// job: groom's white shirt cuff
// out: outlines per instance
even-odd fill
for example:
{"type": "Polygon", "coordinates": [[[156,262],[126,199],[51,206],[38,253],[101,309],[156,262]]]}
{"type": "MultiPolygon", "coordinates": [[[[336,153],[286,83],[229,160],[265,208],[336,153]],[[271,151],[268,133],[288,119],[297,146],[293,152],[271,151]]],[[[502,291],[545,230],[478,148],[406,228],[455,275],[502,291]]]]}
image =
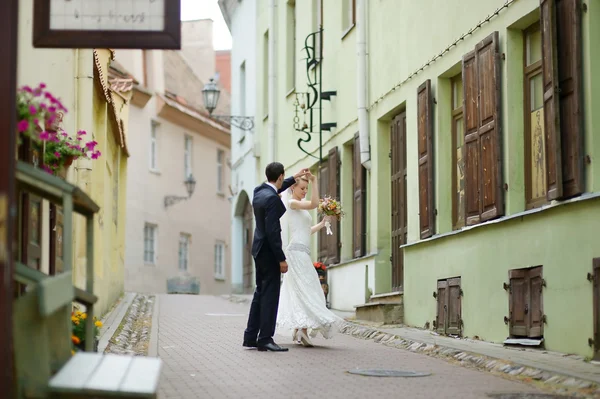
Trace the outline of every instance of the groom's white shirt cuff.
{"type": "Polygon", "coordinates": [[[278,191],[276,187],[276,186],[269,182],[266,183],[266,184],[271,187],[273,188],[273,190],[277,193],[278,191]]]}

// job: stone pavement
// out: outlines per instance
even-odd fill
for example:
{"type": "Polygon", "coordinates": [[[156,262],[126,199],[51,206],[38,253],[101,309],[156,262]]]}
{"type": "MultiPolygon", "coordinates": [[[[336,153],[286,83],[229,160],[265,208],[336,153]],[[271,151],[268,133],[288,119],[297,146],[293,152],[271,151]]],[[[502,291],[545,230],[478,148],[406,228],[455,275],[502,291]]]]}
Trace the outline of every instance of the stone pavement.
{"type": "Polygon", "coordinates": [[[319,397],[338,398],[382,397],[427,398],[485,398],[492,393],[541,393],[535,386],[458,366],[442,360],[341,334],[328,341],[321,338],[314,338],[315,348],[306,348],[292,344],[289,336],[275,336],[276,342],[291,349],[286,353],[270,353],[242,348],[241,341],[249,304],[231,302],[219,297],[183,295],[159,295],[158,300],[158,354],[164,362],[158,398],[315,398],[319,397]],[[365,377],[348,374],[347,371],[359,368],[395,369],[431,373],[431,376],[414,378],[391,378],[365,377]]]}

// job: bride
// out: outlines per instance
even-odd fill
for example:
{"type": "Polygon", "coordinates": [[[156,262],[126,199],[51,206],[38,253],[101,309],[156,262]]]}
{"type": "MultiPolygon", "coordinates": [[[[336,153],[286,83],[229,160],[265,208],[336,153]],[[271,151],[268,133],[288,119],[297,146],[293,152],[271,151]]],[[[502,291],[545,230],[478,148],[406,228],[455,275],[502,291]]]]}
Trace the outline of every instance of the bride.
{"type": "Polygon", "coordinates": [[[313,265],[310,252],[310,236],[324,227],[327,221],[332,221],[328,215],[319,223],[312,227],[312,218],[309,211],[317,208],[319,204],[318,186],[316,176],[308,173],[307,177],[302,177],[292,186],[282,194],[282,200],[287,210],[281,221],[283,232],[289,227],[289,243],[285,250],[288,266],[288,272],[283,275],[283,281],[281,289],[277,322],[277,328],[293,330],[292,338],[296,343],[300,343],[305,346],[313,346],[309,336],[314,337],[320,332],[325,338],[330,338],[335,329],[344,321],[326,307],[326,300],[316,271],[313,265]],[[311,201],[304,199],[308,191],[309,181],[312,185],[311,201]]]}

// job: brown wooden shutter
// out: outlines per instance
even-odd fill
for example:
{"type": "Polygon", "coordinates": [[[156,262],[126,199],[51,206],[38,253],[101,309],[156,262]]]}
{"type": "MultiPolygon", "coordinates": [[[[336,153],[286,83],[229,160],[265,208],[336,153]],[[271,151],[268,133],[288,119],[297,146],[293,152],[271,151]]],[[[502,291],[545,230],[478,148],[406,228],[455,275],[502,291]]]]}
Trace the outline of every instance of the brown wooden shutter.
{"type": "Polygon", "coordinates": [[[529,287],[528,274],[525,269],[521,269],[517,270],[509,270],[509,282],[510,286],[509,291],[509,302],[510,318],[509,332],[511,336],[519,336],[524,337],[528,335],[528,319],[527,315],[528,311],[528,307],[527,303],[529,296],[529,287]]]}
{"type": "Polygon", "coordinates": [[[392,123],[390,135],[391,160],[390,164],[391,168],[392,214],[392,239],[391,243],[392,271],[392,290],[399,291],[403,285],[403,251],[399,246],[406,244],[407,228],[406,195],[406,112],[404,112],[395,117],[392,123]]]}
{"type": "Polygon", "coordinates": [[[558,68],[557,59],[558,53],[557,49],[556,10],[554,0],[540,0],[542,47],[542,59],[544,102],[544,129],[546,138],[545,142],[547,189],[547,200],[553,200],[562,197],[563,192],[561,150],[561,137],[558,86],[558,68]]]}
{"type": "Polygon", "coordinates": [[[560,125],[562,160],[563,197],[567,198],[584,193],[583,168],[583,128],[582,79],[582,51],[581,28],[581,0],[556,0],[557,45],[558,61],[558,73],[560,92],[560,125]]]}
{"type": "Polygon", "coordinates": [[[448,279],[447,298],[447,324],[446,333],[453,335],[461,335],[461,329],[462,325],[461,316],[461,277],[448,279]]]}
{"type": "Polygon", "coordinates": [[[600,258],[594,258],[592,263],[593,269],[593,313],[594,335],[594,360],[600,359],[599,353],[600,343],[600,258]]]}
{"type": "MultiPolygon", "coordinates": [[[[329,150],[328,161],[329,177],[328,182],[328,195],[335,199],[340,199],[339,184],[339,159],[337,146],[329,150]]],[[[329,264],[335,264],[340,262],[340,237],[339,222],[335,221],[331,223],[331,227],[333,234],[327,236],[328,244],[327,242],[328,252],[327,260],[329,264]]]]}
{"type": "Polygon", "coordinates": [[[486,221],[504,215],[502,169],[501,125],[500,110],[501,98],[500,89],[501,85],[500,76],[501,69],[498,45],[498,31],[490,35],[476,46],[476,53],[478,72],[479,101],[478,102],[480,154],[481,159],[480,168],[481,183],[480,187],[481,221],[486,221]]]}
{"type": "Polygon", "coordinates": [[[353,197],[354,201],[353,206],[353,249],[354,257],[362,257],[365,253],[366,242],[365,219],[366,204],[365,191],[365,170],[360,161],[360,147],[359,136],[355,134],[353,149],[353,197]]]}
{"type": "Polygon", "coordinates": [[[529,290],[530,295],[529,300],[529,307],[528,311],[529,315],[529,326],[528,337],[539,337],[543,336],[543,307],[542,294],[543,290],[542,267],[539,266],[529,269],[528,268],[529,290]]]}
{"type": "Polygon", "coordinates": [[[480,154],[479,149],[480,145],[478,131],[478,115],[477,111],[479,98],[478,94],[477,61],[475,50],[464,55],[462,65],[463,87],[463,101],[465,137],[464,146],[465,188],[465,224],[469,226],[480,222],[481,211],[479,194],[480,190],[480,175],[479,164],[480,154]]]}
{"type": "MultiPolygon", "coordinates": [[[[329,181],[329,165],[326,161],[319,164],[319,195],[321,198],[329,194],[327,192],[327,188],[329,181]]],[[[327,262],[328,254],[328,239],[326,233],[326,229],[321,229],[318,233],[318,260],[325,263],[327,262]]]]}
{"type": "Polygon", "coordinates": [[[438,333],[445,334],[446,329],[447,311],[447,304],[448,280],[438,280],[437,289],[437,306],[436,325],[436,329],[438,333]]]}
{"type": "Polygon", "coordinates": [[[418,115],[418,154],[419,176],[419,205],[420,227],[420,236],[422,239],[430,237],[435,233],[435,221],[433,171],[434,166],[433,159],[433,129],[431,83],[428,78],[418,89],[417,99],[418,115]]]}

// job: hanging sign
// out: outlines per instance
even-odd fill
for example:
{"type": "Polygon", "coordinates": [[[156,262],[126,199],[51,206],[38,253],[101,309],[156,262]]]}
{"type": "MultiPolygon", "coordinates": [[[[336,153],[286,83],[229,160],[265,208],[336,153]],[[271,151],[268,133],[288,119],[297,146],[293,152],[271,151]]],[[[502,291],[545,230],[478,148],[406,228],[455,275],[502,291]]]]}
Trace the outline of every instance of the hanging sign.
{"type": "Polygon", "coordinates": [[[181,49],[180,0],[34,0],[33,46],[40,48],[91,48],[132,49],[181,49]]]}

